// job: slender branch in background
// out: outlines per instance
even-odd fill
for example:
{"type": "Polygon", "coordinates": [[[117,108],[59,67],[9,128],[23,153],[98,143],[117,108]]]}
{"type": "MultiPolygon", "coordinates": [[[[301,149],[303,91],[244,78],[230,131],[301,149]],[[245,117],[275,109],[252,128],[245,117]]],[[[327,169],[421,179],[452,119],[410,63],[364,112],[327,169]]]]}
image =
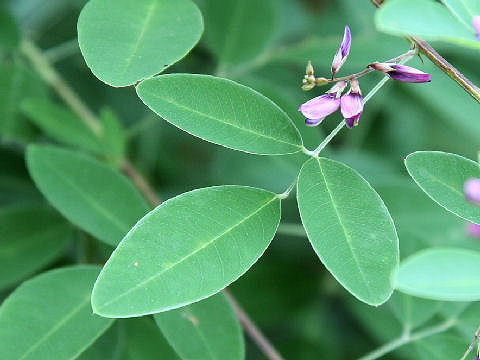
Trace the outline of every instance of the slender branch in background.
{"type": "Polygon", "coordinates": [[[359,360],[374,360],[380,358],[385,355],[395,350],[400,347],[409,343],[415,341],[443,332],[451,328],[456,323],[456,319],[449,319],[438,325],[426,328],[410,334],[411,333],[406,332],[400,337],[382,346],[368,354],[358,359],[359,360]]]}
{"type": "MultiPolygon", "coordinates": [[[[22,44],[22,52],[31,62],[35,69],[40,75],[46,83],[48,83],[73,111],[89,126],[99,135],[101,131],[100,121],[76,93],[70,87],[63,79],[60,74],[56,71],[49,60],[35,44],[25,39],[22,44]]],[[[262,351],[269,360],[283,360],[273,346],[256,326],[239,304],[227,290],[224,290],[225,295],[229,298],[233,305],[238,318],[246,332],[262,351]]],[[[153,207],[158,206],[161,202],[155,191],[151,186],[133,165],[129,160],[123,160],[122,169],[153,207]]]]}
{"type": "Polygon", "coordinates": [[[154,190],[147,182],[143,176],[136,170],[132,163],[128,160],[124,160],[122,167],[122,171],[131,179],[134,184],[140,191],[151,205],[155,207],[161,204],[161,199],[154,190]]]}
{"type": "Polygon", "coordinates": [[[226,290],[222,291],[230,301],[236,313],[238,318],[246,332],[262,351],[267,358],[271,360],[284,360],[281,356],[270,343],[261,332],[244,311],[239,305],[233,296],[226,290]]]}
{"type": "Polygon", "coordinates": [[[79,47],[77,38],[75,38],[60,44],[44,51],[43,50],[43,54],[48,58],[48,60],[52,63],[58,62],[79,52],[79,47]]]}
{"type": "MultiPolygon", "coordinates": [[[[480,88],[474,84],[452,65],[445,59],[428,43],[422,39],[418,37],[407,37],[407,39],[415,44],[418,50],[428,58],[440,69],[456,82],[469,94],[478,102],[480,103],[480,88]]],[[[381,1],[377,0],[370,0],[375,7],[380,8],[381,6],[381,1]]]]}
{"type": "Polygon", "coordinates": [[[95,134],[100,135],[102,132],[102,128],[101,123],[94,114],[80,99],[74,90],[65,82],[61,76],[53,67],[48,59],[35,44],[27,40],[23,40],[21,46],[21,51],[31,62],[37,71],[48,85],[49,84],[57,93],[86,124],[86,125],[90,127],[95,134]]]}

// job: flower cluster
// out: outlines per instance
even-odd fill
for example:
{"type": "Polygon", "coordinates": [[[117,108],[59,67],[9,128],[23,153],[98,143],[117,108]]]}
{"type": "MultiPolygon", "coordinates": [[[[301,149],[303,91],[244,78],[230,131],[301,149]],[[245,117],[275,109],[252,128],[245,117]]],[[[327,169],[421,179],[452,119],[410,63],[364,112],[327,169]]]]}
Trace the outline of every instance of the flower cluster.
{"type": "MultiPolygon", "coordinates": [[[[475,205],[480,205],[480,179],[476,178],[471,178],[466,181],[464,185],[464,192],[466,199],[475,205]]],[[[476,237],[480,237],[480,225],[473,223],[468,223],[468,232],[471,236],[476,237]]]]}
{"type": "Polygon", "coordinates": [[[414,68],[395,63],[406,55],[390,60],[389,62],[375,62],[368,65],[365,71],[345,77],[335,79],[335,75],[345,63],[349,54],[352,41],[350,28],[346,25],[345,28],[343,39],[334,57],[331,68],[331,80],[324,77],[315,78],[312,64],[309,61],[306,70],[306,74],[303,80],[302,89],[306,91],[313,89],[316,86],[321,86],[333,82],[336,84],[323,95],[316,97],[301,105],[298,110],[306,117],[306,125],[311,126],[317,126],[329,115],[340,109],[345,121],[347,127],[351,128],[358,125],[364,106],[364,102],[358,80],[358,78],[374,70],[382,72],[393,79],[404,82],[419,83],[431,81],[431,75],[418,70],[414,68]],[[347,86],[349,81],[350,87],[348,92],[342,96],[343,92],[347,86]]]}

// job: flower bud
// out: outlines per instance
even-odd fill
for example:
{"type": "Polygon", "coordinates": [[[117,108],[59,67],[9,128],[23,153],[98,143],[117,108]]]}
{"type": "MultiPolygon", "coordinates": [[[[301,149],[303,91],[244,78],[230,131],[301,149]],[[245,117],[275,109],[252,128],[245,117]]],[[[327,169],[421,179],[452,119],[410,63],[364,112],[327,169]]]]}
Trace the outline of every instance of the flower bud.
{"type": "Polygon", "coordinates": [[[368,65],[378,71],[386,73],[389,77],[398,81],[416,83],[431,82],[431,75],[423,72],[417,69],[407,66],[399,64],[389,63],[380,63],[376,62],[368,65]]]}
{"type": "Polygon", "coordinates": [[[339,97],[340,97],[342,92],[343,92],[347,85],[347,82],[345,81],[339,81],[329,90],[326,92],[329,94],[336,94],[337,99],[339,97]]]}
{"type": "Polygon", "coordinates": [[[310,76],[314,75],[314,71],[313,67],[311,63],[311,61],[308,61],[306,68],[306,73],[309,77],[310,76]]]}
{"type": "Polygon", "coordinates": [[[348,57],[351,45],[351,34],[350,29],[347,24],[345,27],[343,39],[335,55],[333,60],[331,69],[332,73],[332,80],[335,75],[340,69],[343,65],[348,57]]]}
{"type": "Polygon", "coordinates": [[[349,92],[345,95],[341,97],[341,112],[345,120],[347,127],[351,128],[354,126],[358,125],[359,120],[361,115],[363,111],[364,103],[359,84],[357,79],[353,79],[351,82],[351,88],[349,92]]]}
{"type": "Polygon", "coordinates": [[[467,224],[467,231],[469,235],[473,237],[480,238],[480,225],[473,223],[471,223],[471,222],[467,224]]]}
{"type": "Polygon", "coordinates": [[[309,91],[311,90],[316,86],[315,83],[310,83],[307,81],[305,81],[304,85],[302,85],[301,89],[304,91],[309,91]]]}
{"type": "Polygon", "coordinates": [[[464,192],[465,196],[468,200],[474,204],[479,205],[480,205],[480,179],[476,178],[471,178],[466,181],[464,185],[464,192]]]}
{"type": "Polygon", "coordinates": [[[320,77],[315,79],[315,84],[318,86],[322,86],[328,84],[329,81],[325,78],[324,77],[320,77]]]}
{"type": "Polygon", "coordinates": [[[477,39],[480,41],[480,15],[477,15],[473,17],[473,26],[476,32],[477,39]]]}

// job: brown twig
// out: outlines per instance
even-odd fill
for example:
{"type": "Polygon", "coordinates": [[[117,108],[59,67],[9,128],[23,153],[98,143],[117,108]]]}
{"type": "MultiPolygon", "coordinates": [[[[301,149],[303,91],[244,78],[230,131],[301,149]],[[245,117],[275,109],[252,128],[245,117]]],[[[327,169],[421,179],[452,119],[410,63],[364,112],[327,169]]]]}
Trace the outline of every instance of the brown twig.
{"type": "MultiPolygon", "coordinates": [[[[101,134],[101,124],[99,120],[82,100],[70,87],[63,79],[60,74],[56,71],[50,61],[34,43],[25,40],[22,44],[22,52],[31,62],[44,81],[48,83],[55,91],[87,125],[91,127],[97,134],[101,134]]],[[[247,333],[258,346],[269,360],[283,360],[273,346],[256,326],[232,295],[224,290],[225,295],[229,298],[235,310],[237,317],[247,333]]],[[[133,165],[130,161],[125,160],[122,165],[122,169],[135,185],[142,193],[152,206],[157,206],[162,202],[154,190],[146,180],[133,165]]]]}
{"type": "Polygon", "coordinates": [[[130,161],[126,159],[122,165],[122,171],[131,179],[134,184],[144,196],[150,204],[154,207],[158,206],[162,202],[160,198],[154,190],[145,179],[137,170],[130,161]]]}
{"type": "MultiPolygon", "coordinates": [[[[452,79],[457,82],[460,86],[478,102],[480,103],[480,88],[474,84],[459,71],[451,64],[445,59],[430,45],[424,40],[418,37],[410,36],[406,38],[413,43],[414,43],[418,50],[428,58],[440,69],[452,79]]],[[[370,0],[375,7],[380,8],[382,4],[377,0],[370,0]]]]}
{"type": "Polygon", "coordinates": [[[253,322],[238,303],[231,293],[227,290],[222,291],[230,301],[240,322],[245,330],[245,331],[256,344],[262,351],[267,358],[271,360],[284,360],[281,356],[271,344],[268,340],[253,322]]]}

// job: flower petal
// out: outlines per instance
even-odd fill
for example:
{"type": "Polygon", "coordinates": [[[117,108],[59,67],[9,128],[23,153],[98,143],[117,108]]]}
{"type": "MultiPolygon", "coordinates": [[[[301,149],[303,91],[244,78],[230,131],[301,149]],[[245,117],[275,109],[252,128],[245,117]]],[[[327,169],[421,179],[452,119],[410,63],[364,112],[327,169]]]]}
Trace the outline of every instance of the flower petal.
{"type": "Polygon", "coordinates": [[[345,26],[343,39],[336,53],[332,62],[332,76],[342,67],[346,60],[349,54],[351,45],[351,34],[350,29],[348,25],[345,26]]]}
{"type": "Polygon", "coordinates": [[[395,70],[387,72],[387,75],[394,79],[398,81],[416,83],[431,82],[431,75],[423,72],[419,70],[412,67],[407,66],[398,64],[392,64],[391,67],[395,70]]]}
{"type": "Polygon", "coordinates": [[[466,199],[475,204],[480,205],[480,179],[476,178],[471,178],[466,181],[464,185],[464,192],[466,199]]]}
{"type": "Polygon", "coordinates": [[[307,126],[311,126],[311,127],[319,125],[324,119],[325,118],[315,119],[308,119],[308,117],[305,121],[305,122],[307,126]]]}
{"type": "Polygon", "coordinates": [[[340,104],[340,98],[336,98],[335,94],[326,94],[314,98],[301,105],[298,110],[301,111],[304,116],[309,119],[322,119],[334,112],[339,108],[340,104]]]}
{"type": "Polygon", "coordinates": [[[364,105],[362,96],[356,93],[350,93],[341,97],[341,112],[344,118],[347,119],[354,117],[362,113],[364,105]]]}

